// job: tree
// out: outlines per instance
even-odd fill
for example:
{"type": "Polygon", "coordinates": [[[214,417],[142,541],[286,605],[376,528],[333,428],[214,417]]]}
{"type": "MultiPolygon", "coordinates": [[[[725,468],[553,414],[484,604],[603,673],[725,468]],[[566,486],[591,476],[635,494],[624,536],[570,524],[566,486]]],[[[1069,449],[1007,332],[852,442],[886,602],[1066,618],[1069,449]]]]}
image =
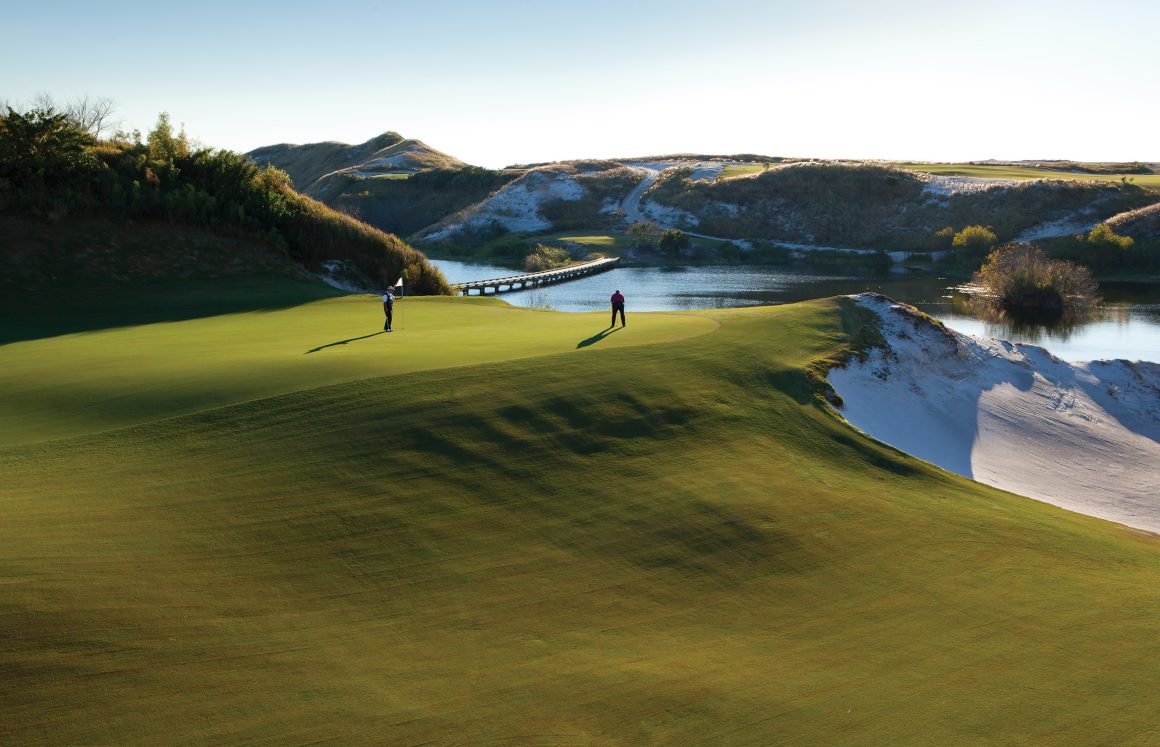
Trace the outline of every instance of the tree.
{"type": "Polygon", "coordinates": [[[164,162],[171,162],[178,158],[188,157],[190,153],[190,146],[188,138],[183,127],[175,136],[168,112],[162,112],[158,117],[157,123],[147,138],[150,158],[164,162]]]}
{"type": "Polygon", "coordinates": [[[101,138],[105,130],[112,130],[115,126],[111,119],[113,111],[113,100],[107,97],[91,98],[87,95],[75,99],[64,106],[63,111],[72,121],[95,138],[101,138]]]}
{"type": "Polygon", "coordinates": [[[67,114],[49,108],[32,110],[22,114],[10,108],[0,122],[0,171],[17,185],[49,184],[65,180],[75,169],[92,162],[86,148],[94,141],[92,137],[77,126],[67,114]]]}

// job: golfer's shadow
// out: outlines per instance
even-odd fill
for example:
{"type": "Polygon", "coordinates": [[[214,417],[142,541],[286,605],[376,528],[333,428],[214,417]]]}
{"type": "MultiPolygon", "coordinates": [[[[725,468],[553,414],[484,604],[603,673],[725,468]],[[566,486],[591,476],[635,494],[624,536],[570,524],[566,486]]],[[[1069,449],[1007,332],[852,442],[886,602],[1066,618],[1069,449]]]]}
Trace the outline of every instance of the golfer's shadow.
{"type": "Polygon", "coordinates": [[[373,337],[379,335],[384,334],[385,330],[358,337],[350,338],[334,342],[317,347],[307,351],[305,354],[310,354],[335,346],[344,345],[348,343],[373,337]]]}
{"type": "Polygon", "coordinates": [[[601,331],[595,335],[579,342],[576,347],[579,349],[589,346],[601,341],[614,332],[623,329],[623,325],[622,327],[611,327],[601,331]]]}

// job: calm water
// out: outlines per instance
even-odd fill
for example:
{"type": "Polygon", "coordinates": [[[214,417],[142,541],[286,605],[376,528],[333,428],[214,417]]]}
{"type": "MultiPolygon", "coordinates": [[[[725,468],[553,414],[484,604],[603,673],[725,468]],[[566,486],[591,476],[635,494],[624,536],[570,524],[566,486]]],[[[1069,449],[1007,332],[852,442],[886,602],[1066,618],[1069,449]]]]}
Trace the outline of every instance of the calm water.
{"type": "MultiPolygon", "coordinates": [[[[1047,329],[1042,326],[1019,326],[985,321],[972,311],[964,294],[953,291],[954,282],[933,273],[886,274],[879,276],[824,274],[782,267],[745,266],[733,267],[623,268],[544,288],[500,294],[502,299],[516,306],[550,306],[561,311],[588,311],[609,309],[608,297],[618,288],[626,295],[628,312],[682,310],[780,304],[822,297],[872,291],[912,304],[963,333],[1041,345],[1065,360],[1076,361],[1119,358],[1160,362],[1160,285],[1103,285],[1104,309],[1094,321],[1070,328],[1047,329]]],[[[452,283],[513,275],[512,269],[480,264],[434,260],[452,283]]]]}

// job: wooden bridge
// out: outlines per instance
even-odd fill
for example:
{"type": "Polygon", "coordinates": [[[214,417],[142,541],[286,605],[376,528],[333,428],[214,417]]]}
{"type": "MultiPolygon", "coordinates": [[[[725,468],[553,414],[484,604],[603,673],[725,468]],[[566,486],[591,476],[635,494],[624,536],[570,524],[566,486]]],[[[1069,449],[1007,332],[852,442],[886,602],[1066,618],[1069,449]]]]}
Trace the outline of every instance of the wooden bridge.
{"type": "Polygon", "coordinates": [[[600,259],[550,270],[506,277],[453,284],[452,289],[463,295],[471,295],[472,290],[478,291],[477,295],[488,295],[488,288],[494,294],[519,290],[565,281],[605,271],[619,263],[619,257],[600,259]]]}

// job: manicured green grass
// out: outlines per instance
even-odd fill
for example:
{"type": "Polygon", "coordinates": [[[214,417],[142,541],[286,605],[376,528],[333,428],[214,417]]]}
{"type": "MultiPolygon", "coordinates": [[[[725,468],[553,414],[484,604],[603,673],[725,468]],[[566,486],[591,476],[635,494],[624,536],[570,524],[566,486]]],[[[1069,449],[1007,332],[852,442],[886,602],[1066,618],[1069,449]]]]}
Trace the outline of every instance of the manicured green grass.
{"type": "MultiPolygon", "coordinates": [[[[606,314],[556,314],[539,311],[516,311],[500,300],[439,297],[407,298],[396,302],[394,334],[382,333],[383,317],[379,296],[344,296],[277,310],[259,310],[198,319],[123,327],[5,345],[4,366],[0,367],[0,391],[5,392],[5,417],[0,420],[0,445],[89,433],[297,390],[364,378],[572,351],[607,325],[606,314]]],[[[597,342],[603,348],[677,339],[706,332],[714,323],[699,317],[671,314],[638,316],[631,331],[620,330],[597,342]]],[[[126,304],[125,313],[134,313],[148,303],[126,304]]]]}
{"type": "Polygon", "coordinates": [[[1149,187],[1160,187],[1160,174],[1091,174],[1043,168],[1005,165],[942,164],[931,163],[904,162],[893,165],[912,170],[939,175],[1003,179],[1060,179],[1078,181],[1120,182],[1122,177],[1126,177],[1138,186],[1149,187]]]}
{"type": "MultiPolygon", "coordinates": [[[[353,297],[295,308],[33,341],[0,347],[6,365],[16,351],[29,377],[132,402],[141,386],[155,386],[154,407],[193,378],[216,409],[166,410],[123,430],[0,449],[0,678],[0,743],[264,742],[589,744],[692,743],[1149,743],[1156,738],[1154,694],[1160,686],[1160,545],[1154,537],[995,491],[936,470],[858,435],[817,403],[810,373],[864,329],[835,301],[685,315],[632,315],[629,326],[577,351],[578,337],[602,328],[603,317],[517,310],[491,300],[435,299],[413,303],[405,331],[304,354],[305,350],[376,326],[374,303],[353,297]],[[81,359],[118,346],[123,357],[90,366],[52,364],[62,355],[81,359]],[[195,340],[197,363],[175,364],[181,340],[195,340]],[[252,368],[265,369],[266,393],[238,381],[252,368]],[[314,367],[330,352],[342,364],[324,377],[314,367]]],[[[23,405],[15,418],[34,439],[42,416],[23,405]]],[[[93,418],[112,428],[132,419],[114,407],[93,418]]],[[[41,394],[12,393],[7,379],[4,407],[41,394]]]]}
{"type": "Polygon", "coordinates": [[[103,329],[200,318],[230,313],[283,309],[314,301],[347,294],[313,280],[235,277],[214,279],[155,281],[143,286],[107,282],[57,286],[47,292],[7,290],[0,294],[0,344],[103,329]]]}
{"type": "Polygon", "coordinates": [[[390,173],[379,173],[371,175],[365,174],[360,174],[359,179],[375,179],[398,180],[404,180],[409,179],[413,174],[409,172],[392,172],[390,173]]]}
{"type": "Polygon", "coordinates": [[[749,176],[763,171],[769,168],[768,164],[756,163],[748,163],[746,164],[729,164],[723,167],[720,178],[725,179],[744,176],[749,176]]]}
{"type": "Polygon", "coordinates": [[[572,235],[566,234],[560,234],[558,240],[567,241],[598,249],[611,250],[619,250],[625,248],[629,245],[629,240],[627,236],[623,234],[572,235]]]}
{"type": "Polygon", "coordinates": [[[556,233],[534,237],[528,241],[535,242],[567,241],[589,247],[595,251],[600,251],[611,254],[626,252],[632,245],[632,238],[621,232],[613,232],[586,234],[579,234],[574,231],[556,233]]]}

